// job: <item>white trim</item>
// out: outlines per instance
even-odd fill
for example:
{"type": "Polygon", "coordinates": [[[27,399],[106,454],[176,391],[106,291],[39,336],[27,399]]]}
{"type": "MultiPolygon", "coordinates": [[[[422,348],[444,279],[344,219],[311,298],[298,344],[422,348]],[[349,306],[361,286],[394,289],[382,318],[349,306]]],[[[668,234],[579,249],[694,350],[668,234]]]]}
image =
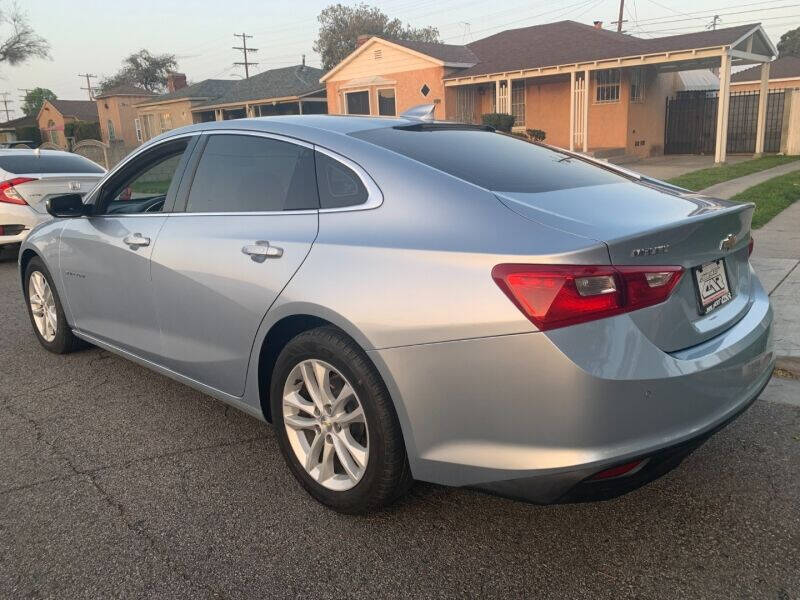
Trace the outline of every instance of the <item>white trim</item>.
{"type": "MultiPolygon", "coordinates": [[[[778,78],[770,78],[769,83],[778,82],[794,81],[797,80],[800,84],[800,74],[790,77],[778,78]]],[[[760,79],[754,79],[756,80],[738,81],[731,81],[731,86],[754,84],[760,84],[760,79]]]]}
{"type": "Polygon", "coordinates": [[[758,24],[753,28],[732,43],[728,45],[731,50],[750,36],[757,32],[761,34],[762,37],[768,46],[772,53],[772,56],[778,56],[779,53],[777,47],[773,43],[760,24],[758,24]]]}
{"type": "Polygon", "coordinates": [[[344,112],[342,114],[346,115],[355,114],[359,116],[372,116],[372,103],[370,91],[369,87],[358,89],[352,89],[341,92],[343,97],[343,105],[342,107],[344,112]],[[353,93],[360,93],[366,91],[368,99],[368,110],[369,112],[364,115],[360,113],[349,113],[347,102],[347,95],[353,93]]]}

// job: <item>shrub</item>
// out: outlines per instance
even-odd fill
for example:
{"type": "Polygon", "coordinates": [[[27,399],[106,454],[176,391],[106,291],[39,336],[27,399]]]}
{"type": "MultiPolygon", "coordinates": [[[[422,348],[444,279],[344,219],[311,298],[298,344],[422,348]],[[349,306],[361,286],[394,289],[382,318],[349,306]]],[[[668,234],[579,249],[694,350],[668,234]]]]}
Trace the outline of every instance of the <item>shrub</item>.
{"type": "Polygon", "coordinates": [[[74,138],[75,142],[77,142],[88,139],[102,140],[101,136],[99,124],[98,122],[75,121],[66,124],[64,130],[65,136],[69,138],[74,138]]]}
{"type": "Polygon", "coordinates": [[[32,147],[38,147],[42,142],[41,133],[38,127],[34,126],[27,126],[25,127],[20,127],[16,128],[16,135],[18,140],[29,140],[33,142],[32,147]]]}
{"type": "Polygon", "coordinates": [[[488,113],[482,115],[482,124],[490,126],[499,131],[510,132],[514,124],[515,117],[512,115],[501,113],[488,113]]]}
{"type": "Polygon", "coordinates": [[[546,133],[544,130],[536,129],[526,129],[526,133],[528,138],[532,141],[544,141],[546,137],[546,133]]]}

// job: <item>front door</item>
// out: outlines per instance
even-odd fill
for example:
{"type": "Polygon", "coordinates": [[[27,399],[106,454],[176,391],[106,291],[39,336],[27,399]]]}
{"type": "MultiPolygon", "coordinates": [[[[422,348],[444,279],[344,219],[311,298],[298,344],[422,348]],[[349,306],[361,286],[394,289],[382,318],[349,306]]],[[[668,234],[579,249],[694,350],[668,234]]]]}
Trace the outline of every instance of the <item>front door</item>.
{"type": "Polygon", "coordinates": [[[190,188],[181,186],[185,211],[175,213],[167,219],[153,254],[152,265],[155,299],[161,327],[165,366],[183,375],[229,394],[239,396],[243,394],[248,363],[257,330],[267,311],[306,257],[316,236],[318,227],[318,202],[313,151],[310,146],[273,136],[214,132],[203,137],[205,145],[190,188]]]}
{"type": "Polygon", "coordinates": [[[172,207],[180,178],[190,147],[196,138],[185,137],[158,145],[133,159],[107,180],[93,196],[94,209],[92,216],[67,220],[61,236],[60,266],[68,303],[73,315],[75,327],[80,331],[146,358],[157,360],[160,354],[160,336],[153,298],[150,271],[150,260],[154,245],[172,207]]]}

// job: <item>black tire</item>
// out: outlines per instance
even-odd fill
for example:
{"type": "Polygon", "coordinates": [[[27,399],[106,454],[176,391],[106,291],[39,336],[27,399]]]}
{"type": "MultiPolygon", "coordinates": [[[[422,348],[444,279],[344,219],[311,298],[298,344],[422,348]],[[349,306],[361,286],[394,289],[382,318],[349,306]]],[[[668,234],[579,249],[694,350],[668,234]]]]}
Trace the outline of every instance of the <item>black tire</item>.
{"type": "Polygon", "coordinates": [[[62,304],[50,272],[39,257],[34,257],[27,264],[24,275],[24,299],[34,333],[42,346],[49,351],[58,354],[66,354],[88,346],[85,342],[74,336],[66,320],[62,304]],[[29,291],[31,276],[36,271],[40,272],[45,278],[54,298],[57,319],[55,336],[52,341],[48,341],[41,335],[35,321],[31,306],[29,291]]]}
{"type": "Polygon", "coordinates": [[[412,482],[407,456],[400,426],[391,398],[378,372],[365,353],[351,338],[335,327],[325,326],[304,332],[289,341],[277,358],[273,371],[270,391],[272,418],[281,450],[292,473],[311,496],[323,504],[343,513],[360,514],[378,510],[388,505],[408,490],[412,482]],[[301,362],[309,359],[322,360],[339,370],[351,384],[362,406],[369,433],[369,455],[363,476],[353,488],[343,491],[330,490],[312,478],[301,464],[290,445],[283,419],[283,388],[292,370],[301,362]]]}

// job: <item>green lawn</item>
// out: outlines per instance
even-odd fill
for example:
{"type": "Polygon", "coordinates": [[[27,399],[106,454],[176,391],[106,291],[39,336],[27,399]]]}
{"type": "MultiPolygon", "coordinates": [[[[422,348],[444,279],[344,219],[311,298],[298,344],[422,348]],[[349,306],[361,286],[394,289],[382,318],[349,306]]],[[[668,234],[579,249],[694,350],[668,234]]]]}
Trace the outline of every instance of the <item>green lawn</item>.
{"type": "Polygon", "coordinates": [[[739,202],[752,202],[756,204],[752,225],[754,229],[764,225],[780,212],[800,198],[800,170],[788,174],[779,176],[747,189],[733,197],[732,200],[739,202]]]}
{"type": "Polygon", "coordinates": [[[800,156],[783,156],[771,155],[734,164],[708,168],[687,173],[669,180],[669,183],[695,191],[701,190],[716,184],[771,168],[800,159],[800,156]]]}

